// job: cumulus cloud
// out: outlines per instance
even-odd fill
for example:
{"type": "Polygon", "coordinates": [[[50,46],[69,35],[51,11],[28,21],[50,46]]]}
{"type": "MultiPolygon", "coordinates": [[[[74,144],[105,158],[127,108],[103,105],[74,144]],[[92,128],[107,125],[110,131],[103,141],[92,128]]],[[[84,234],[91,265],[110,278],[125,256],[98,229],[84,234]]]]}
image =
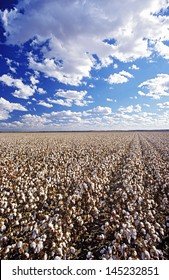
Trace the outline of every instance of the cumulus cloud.
{"type": "Polygon", "coordinates": [[[72,100],[83,100],[83,99],[87,93],[87,91],[83,91],[67,90],[68,91],[60,89],[54,94],[57,96],[72,100]]]}
{"type": "MultiPolygon", "coordinates": [[[[0,12],[0,16],[4,26],[8,43],[16,44],[20,44],[36,37],[35,44],[39,44],[43,41],[48,41],[50,47],[42,49],[43,58],[40,62],[33,54],[30,58],[30,68],[43,72],[46,76],[55,78],[63,83],[73,85],[79,85],[84,77],[90,77],[91,70],[95,67],[105,67],[111,64],[114,58],[124,62],[133,61],[139,58],[149,57],[153,51],[158,51],[164,58],[168,58],[168,47],[163,44],[164,40],[169,40],[168,29],[168,17],[165,15],[158,15],[161,9],[165,10],[169,2],[165,0],[154,0],[140,1],[134,0],[118,1],[120,0],[108,1],[105,6],[102,0],[94,1],[80,1],[75,0],[69,1],[65,0],[61,1],[47,0],[49,1],[33,0],[35,1],[20,0],[15,9],[8,11],[7,9],[0,12]],[[112,44],[106,43],[106,39],[115,42],[112,44]],[[150,39],[153,44],[149,45],[150,39]],[[19,12],[24,9],[24,13],[19,12]],[[97,61],[94,55],[98,57],[97,61]]],[[[123,81],[125,82],[127,78],[123,75],[123,81]]]]}
{"type": "MultiPolygon", "coordinates": [[[[156,124],[159,119],[159,116],[156,116],[151,113],[147,112],[132,113],[128,114],[127,112],[122,114],[117,115],[117,119],[122,127],[124,124],[124,128],[133,129],[152,129],[152,127],[156,127],[156,124]]],[[[162,124],[161,123],[160,121],[159,126],[164,127],[160,125],[162,124]]]]}
{"type": "Polygon", "coordinates": [[[109,79],[104,79],[110,84],[118,84],[125,83],[129,81],[129,78],[133,78],[133,75],[128,72],[127,72],[123,70],[124,71],[120,71],[119,73],[112,74],[107,78],[109,79]]]}
{"type": "Polygon", "coordinates": [[[42,94],[46,94],[46,91],[42,88],[36,88],[37,93],[42,94]]]}
{"type": "Polygon", "coordinates": [[[85,118],[89,116],[104,115],[110,115],[112,112],[111,108],[107,107],[104,107],[98,106],[90,110],[88,110],[81,112],[77,112],[69,110],[58,111],[54,111],[50,113],[44,113],[42,116],[46,119],[53,120],[51,121],[69,122],[76,121],[81,122],[85,118]]]}
{"type": "Polygon", "coordinates": [[[14,79],[12,76],[5,74],[0,77],[0,81],[7,85],[7,86],[16,88],[16,90],[11,94],[14,96],[18,98],[27,99],[31,96],[36,92],[40,93],[38,94],[43,94],[47,92],[44,89],[40,88],[39,88],[35,85],[40,82],[32,76],[30,77],[31,83],[31,85],[27,85],[23,83],[22,79],[14,79]]]}
{"type": "Polygon", "coordinates": [[[30,114],[27,114],[21,117],[21,123],[20,123],[23,128],[27,130],[27,128],[30,129],[28,128],[33,128],[38,129],[43,128],[45,124],[49,124],[50,122],[50,120],[49,120],[43,116],[34,115],[30,114]]]}
{"type": "Polygon", "coordinates": [[[110,107],[106,107],[98,106],[90,110],[85,111],[88,113],[86,114],[101,114],[108,115],[112,113],[112,109],[110,107]]]}
{"type": "Polygon", "coordinates": [[[79,69],[73,69],[71,68],[75,67],[72,61],[68,61],[68,58],[65,62],[65,66],[64,68],[57,64],[53,58],[45,58],[43,62],[36,62],[35,58],[31,57],[29,57],[29,67],[35,70],[42,72],[48,77],[55,78],[61,82],[65,84],[74,85],[76,86],[80,84],[83,77],[89,77],[89,73],[91,69],[92,65],[92,63],[90,59],[87,55],[84,54],[84,66],[77,65],[75,66],[79,69]]]}
{"type": "Polygon", "coordinates": [[[169,102],[164,102],[162,103],[158,103],[157,106],[159,106],[160,109],[169,109],[169,102]]]}
{"type": "Polygon", "coordinates": [[[66,100],[60,99],[55,99],[47,98],[48,102],[55,104],[61,105],[62,106],[71,107],[72,105],[72,101],[67,99],[66,100]]]}
{"type": "Polygon", "coordinates": [[[74,112],[70,110],[62,110],[64,111],[60,111],[56,112],[54,111],[50,113],[49,114],[45,113],[42,115],[45,119],[50,120],[56,122],[54,121],[58,121],[62,123],[66,122],[79,121],[81,120],[82,113],[80,112],[74,112]]]}
{"type": "Polygon", "coordinates": [[[30,79],[31,83],[34,85],[38,83],[39,83],[39,81],[35,76],[31,76],[30,79]]]}
{"type": "MultiPolygon", "coordinates": [[[[93,101],[85,99],[87,92],[88,91],[81,91],[71,90],[67,90],[59,89],[55,94],[54,96],[57,97],[59,97],[59,99],[54,99],[48,98],[47,100],[52,103],[57,104],[64,106],[70,107],[74,104],[78,106],[87,106],[89,103],[93,103],[93,101]]],[[[91,99],[90,97],[89,95],[89,99],[91,99]]]]}
{"type": "Polygon", "coordinates": [[[132,105],[130,105],[126,107],[121,106],[118,110],[119,112],[124,113],[131,113],[136,112],[137,113],[141,112],[142,109],[140,105],[138,104],[134,106],[132,105]]]}
{"type": "MultiPolygon", "coordinates": [[[[86,130],[87,129],[91,128],[91,126],[96,125],[101,125],[102,121],[103,122],[102,127],[104,127],[105,120],[101,119],[105,116],[109,117],[112,112],[111,113],[111,108],[107,107],[104,107],[98,106],[94,108],[93,109],[80,112],[70,111],[72,110],[53,111],[49,113],[44,113],[40,116],[36,115],[28,114],[25,115],[20,118],[20,122],[18,124],[18,128],[23,129],[25,126],[27,130],[33,129],[34,130],[45,130],[56,129],[61,130],[65,129],[69,130],[74,129],[78,129],[83,130],[85,125],[86,130]]],[[[16,123],[13,122],[11,125],[11,128],[16,126],[16,123]]]]}
{"type": "Polygon", "coordinates": [[[21,79],[15,79],[10,76],[10,75],[5,74],[0,77],[0,81],[6,84],[7,86],[16,88],[16,90],[12,93],[14,97],[20,98],[27,99],[34,94],[35,90],[35,89],[28,85],[25,85],[21,79]]]}
{"type": "Polygon", "coordinates": [[[150,112],[137,112],[129,113],[125,112],[121,113],[114,113],[106,115],[106,114],[87,113],[87,111],[79,112],[74,112],[70,110],[66,111],[65,110],[58,112],[54,111],[50,113],[44,113],[40,116],[37,115],[27,114],[21,117],[19,121],[9,122],[0,122],[0,129],[11,130],[44,130],[42,131],[49,130],[84,130],[84,127],[86,130],[97,129],[95,130],[108,129],[145,129],[151,129],[153,128],[164,129],[168,128],[169,122],[169,112],[168,110],[159,114],[154,114],[150,112]]]}
{"type": "Polygon", "coordinates": [[[114,69],[117,69],[118,68],[118,64],[115,63],[113,66],[114,69]]]}
{"type": "Polygon", "coordinates": [[[133,65],[129,67],[129,69],[134,70],[139,70],[140,69],[137,65],[133,64],[133,65]]]}
{"type": "Polygon", "coordinates": [[[53,106],[53,105],[41,100],[36,104],[49,108],[52,108],[53,106]]]}
{"type": "Polygon", "coordinates": [[[23,106],[20,104],[16,103],[12,103],[5,99],[1,97],[0,100],[0,120],[5,120],[9,118],[10,116],[10,114],[9,113],[15,110],[23,111],[27,111],[27,109],[23,106]]]}
{"type": "Polygon", "coordinates": [[[158,74],[154,79],[150,79],[141,83],[138,87],[142,89],[141,91],[138,91],[138,94],[142,96],[146,96],[151,97],[154,99],[160,99],[160,97],[165,96],[169,96],[169,75],[167,74],[158,74]]]}
{"type": "Polygon", "coordinates": [[[155,45],[155,49],[160,55],[166,59],[169,59],[169,47],[164,43],[160,41],[158,41],[155,45]]]}

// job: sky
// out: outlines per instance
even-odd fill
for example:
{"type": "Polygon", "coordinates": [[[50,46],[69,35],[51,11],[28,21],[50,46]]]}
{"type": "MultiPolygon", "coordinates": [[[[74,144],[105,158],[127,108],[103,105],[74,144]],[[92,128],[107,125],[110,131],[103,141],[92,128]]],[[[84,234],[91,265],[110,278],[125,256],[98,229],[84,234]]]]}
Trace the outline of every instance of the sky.
{"type": "Polygon", "coordinates": [[[104,0],[5,0],[0,2],[0,131],[69,131],[96,130],[169,129],[169,0],[104,0]]]}

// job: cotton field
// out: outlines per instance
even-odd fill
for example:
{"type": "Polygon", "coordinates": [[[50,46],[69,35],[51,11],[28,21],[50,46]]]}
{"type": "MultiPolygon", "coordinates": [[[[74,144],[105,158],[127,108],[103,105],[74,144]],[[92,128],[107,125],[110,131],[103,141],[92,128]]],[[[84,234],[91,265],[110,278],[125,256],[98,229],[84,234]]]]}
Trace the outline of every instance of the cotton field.
{"type": "Polygon", "coordinates": [[[110,259],[117,260],[161,260],[168,259],[169,239],[169,132],[84,132],[72,133],[0,133],[0,255],[1,259],[66,259],[101,259],[106,260],[110,259]]]}

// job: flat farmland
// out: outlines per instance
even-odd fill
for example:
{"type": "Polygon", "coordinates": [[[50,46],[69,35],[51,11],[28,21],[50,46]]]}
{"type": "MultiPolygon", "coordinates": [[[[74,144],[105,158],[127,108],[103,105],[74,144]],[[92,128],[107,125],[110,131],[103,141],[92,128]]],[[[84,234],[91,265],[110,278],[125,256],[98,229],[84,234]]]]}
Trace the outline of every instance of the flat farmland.
{"type": "Polygon", "coordinates": [[[159,260],[168,259],[169,229],[169,132],[164,132],[72,132],[68,133],[0,133],[0,259],[75,259],[115,259],[126,260],[130,259],[159,260]]]}

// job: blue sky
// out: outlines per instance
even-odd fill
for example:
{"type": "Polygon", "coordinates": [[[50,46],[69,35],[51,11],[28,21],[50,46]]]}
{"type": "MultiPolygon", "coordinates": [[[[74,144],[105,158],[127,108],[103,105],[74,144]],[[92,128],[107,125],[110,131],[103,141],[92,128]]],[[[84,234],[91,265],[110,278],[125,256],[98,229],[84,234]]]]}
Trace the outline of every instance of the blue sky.
{"type": "Polygon", "coordinates": [[[123,130],[138,129],[169,129],[169,15],[169,0],[128,0],[124,1],[114,0],[68,0],[9,0],[0,5],[0,131],[38,131],[91,130],[113,130],[119,129],[123,130]]]}

